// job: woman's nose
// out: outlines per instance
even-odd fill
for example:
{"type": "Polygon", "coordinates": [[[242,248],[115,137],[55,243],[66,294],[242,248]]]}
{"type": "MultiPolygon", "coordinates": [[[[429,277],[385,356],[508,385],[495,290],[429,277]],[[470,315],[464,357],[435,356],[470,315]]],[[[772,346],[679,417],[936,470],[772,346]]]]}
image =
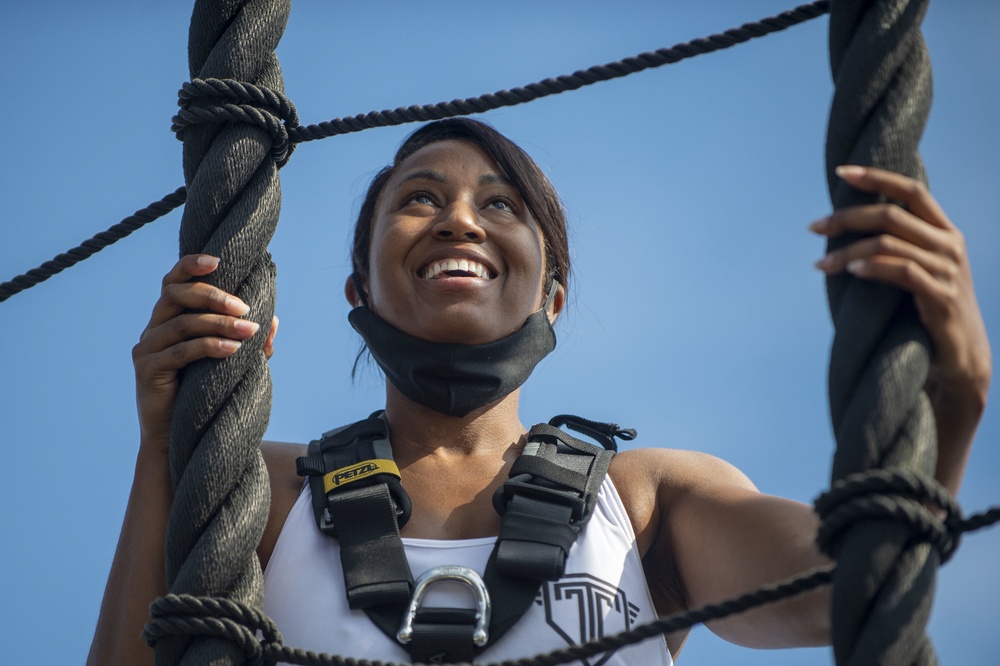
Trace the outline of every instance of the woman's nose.
{"type": "Polygon", "coordinates": [[[476,208],[464,202],[455,201],[443,210],[439,220],[435,223],[433,231],[434,237],[440,240],[452,240],[457,241],[480,242],[485,241],[486,233],[480,223],[480,219],[476,208]]]}

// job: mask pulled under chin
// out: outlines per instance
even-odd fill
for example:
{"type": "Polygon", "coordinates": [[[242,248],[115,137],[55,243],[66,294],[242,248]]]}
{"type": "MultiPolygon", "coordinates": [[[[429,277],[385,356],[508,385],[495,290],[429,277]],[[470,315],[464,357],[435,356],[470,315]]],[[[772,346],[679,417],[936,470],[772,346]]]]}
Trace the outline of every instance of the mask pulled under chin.
{"type": "Polygon", "coordinates": [[[478,408],[500,400],[521,386],[539,362],[555,348],[556,340],[545,307],[533,313],[519,330],[497,341],[479,345],[431,342],[414,337],[390,325],[364,305],[350,311],[349,320],[354,329],[362,336],[376,361],[392,384],[410,400],[444,414],[461,417],[478,408]]]}

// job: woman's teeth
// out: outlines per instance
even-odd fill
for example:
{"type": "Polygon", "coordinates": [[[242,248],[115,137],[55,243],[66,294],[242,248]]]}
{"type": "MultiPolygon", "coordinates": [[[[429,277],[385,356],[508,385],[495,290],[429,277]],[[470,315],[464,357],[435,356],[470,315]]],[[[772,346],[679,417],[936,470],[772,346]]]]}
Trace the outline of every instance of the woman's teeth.
{"type": "Polygon", "coordinates": [[[438,278],[443,274],[452,276],[477,277],[487,279],[491,278],[489,270],[484,266],[477,262],[464,259],[443,259],[430,264],[424,269],[422,277],[429,280],[438,278]]]}

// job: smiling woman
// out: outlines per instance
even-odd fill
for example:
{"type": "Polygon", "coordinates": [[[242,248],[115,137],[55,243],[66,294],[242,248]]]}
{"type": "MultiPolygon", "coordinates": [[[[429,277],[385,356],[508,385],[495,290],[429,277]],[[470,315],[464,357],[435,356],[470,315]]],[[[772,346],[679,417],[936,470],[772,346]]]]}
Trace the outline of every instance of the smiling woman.
{"type": "MultiPolygon", "coordinates": [[[[830,440],[823,376],[830,331],[819,272],[810,269],[821,244],[803,230],[825,207],[820,148],[830,88],[823,20],[733,52],[490,115],[487,119],[533,154],[567,203],[573,227],[573,289],[556,325],[560,342],[520,391],[525,426],[566,410],[637,426],[643,446],[696,448],[733,462],[767,492],[807,500],[828,484],[830,440]]],[[[5,658],[13,663],[80,662],[87,648],[131,482],[137,430],[128,353],[147,320],[164,271],[176,260],[176,226],[167,218],[75,270],[4,304],[0,394],[6,443],[4,469],[0,584],[7,592],[4,620],[5,658]],[[70,621],[52,642],[53,599],[70,621]],[[62,486],[48,475],[53,468],[78,480],[62,486]],[[70,458],[52,456],[69,438],[70,458]]],[[[13,237],[0,245],[5,278],[20,272],[178,185],[179,149],[167,130],[177,87],[185,79],[184,36],[191,10],[182,4],[92,3],[12,4],[0,26],[5,88],[20,101],[0,108],[10,135],[2,188],[13,237]],[[68,105],[99,90],[105,103],[68,105]],[[108,93],[116,81],[128,81],[127,94],[108,93]]],[[[787,2],[721,0],[710,3],[573,4],[512,3],[516,24],[491,4],[441,3],[429,23],[426,6],[391,1],[375,16],[367,4],[297,7],[280,49],[289,94],[311,119],[477,94],[700,35],[785,9],[787,2]],[[329,66],[357,53],[349,69],[329,66]]],[[[277,387],[268,438],[303,442],[386,404],[382,382],[348,379],[358,337],[345,320],[342,283],[352,272],[349,226],[368,182],[408,131],[391,127],[301,148],[284,172],[284,217],[271,248],[280,267],[277,354],[269,363],[277,387]]],[[[1000,6],[974,2],[932,4],[925,26],[935,66],[936,106],[924,145],[935,195],[963,231],[989,331],[1000,330],[998,238],[992,196],[998,178],[1000,79],[981,63],[995,61],[1000,6]]],[[[997,590],[997,530],[966,539],[951,565],[943,569],[930,629],[943,663],[992,664],[1000,646],[987,624],[997,590]]],[[[740,649],[696,628],[680,663],[829,664],[829,650],[768,652],[740,649]]],[[[575,642],[597,632],[562,613],[573,599],[614,600],[614,589],[574,576],[560,602],[551,589],[552,623],[575,642]]],[[[963,504],[972,509],[994,502],[998,447],[977,445],[963,489],[963,504]]],[[[476,496],[469,470],[495,471],[493,458],[473,458],[448,480],[476,496]]],[[[988,410],[979,433],[984,444],[998,437],[997,410],[988,410]]],[[[644,470],[620,482],[613,464],[612,481],[623,501],[644,470]]],[[[411,519],[447,521],[434,500],[411,519]]],[[[329,544],[312,522],[310,538],[329,544]]],[[[432,499],[443,489],[428,479],[432,499]]]]}
{"type": "MultiPolygon", "coordinates": [[[[478,120],[458,119],[435,122],[413,133],[369,187],[355,231],[353,273],[344,286],[352,321],[386,374],[384,411],[309,446],[264,444],[273,495],[267,527],[258,549],[265,579],[265,608],[287,640],[304,649],[391,661],[496,661],[519,658],[604,635],[583,629],[587,615],[568,619],[558,602],[564,586],[587,580],[586,595],[616,600],[596,606],[599,627],[622,627],[725,599],[828,563],[815,546],[817,519],[808,505],[760,493],[740,471],[712,456],[668,449],[637,449],[614,456],[543,425],[528,429],[519,421],[521,386],[556,343],[551,326],[563,308],[568,267],[564,219],[551,183],[517,146],[478,120]],[[473,614],[454,590],[432,592],[434,612],[418,610],[424,586],[451,577],[479,589],[479,610],[473,614]],[[420,574],[409,611],[404,612],[414,574],[420,574]]],[[[888,203],[845,208],[813,225],[813,231],[835,238],[857,231],[880,233],[884,242],[854,241],[820,262],[824,271],[886,281],[911,290],[937,349],[933,391],[942,452],[937,477],[957,493],[990,381],[990,352],[957,231],[924,188],[907,178],[875,169],[841,168],[846,184],[904,202],[909,212],[888,203]],[[945,290],[925,272],[951,283],[945,290]]],[[[135,612],[167,588],[157,566],[170,499],[166,443],[181,369],[200,358],[229,356],[258,331],[241,300],[193,277],[211,274],[220,264],[214,256],[184,256],[164,280],[164,291],[134,353],[142,437],[133,495],[109,581],[91,656],[91,663],[136,663],[152,656],[137,638],[144,617],[135,612]]],[[[712,630],[731,641],[754,648],[821,645],[829,639],[829,595],[822,590],[715,623],[712,630]]],[[[687,637],[687,631],[603,654],[601,664],[670,664],[687,637]]],[[[610,446],[619,426],[588,424],[584,429],[610,446]]],[[[273,325],[263,347],[269,357],[274,347],[273,325]]]]}

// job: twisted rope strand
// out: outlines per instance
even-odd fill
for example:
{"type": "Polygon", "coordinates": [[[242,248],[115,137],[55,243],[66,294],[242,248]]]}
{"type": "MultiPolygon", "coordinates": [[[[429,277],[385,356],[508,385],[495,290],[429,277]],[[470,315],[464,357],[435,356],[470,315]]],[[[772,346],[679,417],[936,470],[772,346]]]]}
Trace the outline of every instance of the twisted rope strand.
{"type": "Polygon", "coordinates": [[[780,31],[825,14],[830,2],[823,0],[797,7],[775,16],[744,24],[717,34],[600,65],[523,86],[469,98],[418,106],[401,107],[336,119],[288,130],[294,142],[311,141],[382,126],[392,126],[412,122],[436,120],[461,115],[469,115],[521,104],[598,83],[620,78],[645,70],[679,62],[686,59],[720,50],[780,31]]]}
{"type": "MultiPolygon", "coordinates": [[[[174,494],[166,530],[165,571],[169,591],[178,594],[222,597],[252,608],[263,606],[263,578],[256,550],[266,524],[271,490],[259,445],[269,420],[272,384],[258,335],[227,359],[203,359],[186,366],[177,393],[170,429],[169,465],[174,494]]],[[[263,328],[273,315],[275,269],[267,250],[279,218],[281,196],[277,162],[285,157],[282,125],[275,114],[252,106],[224,103],[222,118],[238,122],[213,122],[199,106],[186,108],[198,122],[184,127],[183,164],[189,198],[180,224],[179,247],[181,256],[199,251],[221,257],[221,266],[204,280],[249,304],[249,318],[263,328]]],[[[198,0],[192,13],[188,54],[191,77],[242,79],[279,92],[283,89],[283,78],[275,52],[290,13],[290,0],[198,0]]],[[[186,623],[155,643],[156,664],[232,666],[264,662],[255,632],[229,618],[204,617],[186,623]]]]}
{"type": "Polygon", "coordinates": [[[38,284],[86,259],[151,222],[167,214],[182,205],[186,199],[186,187],[181,187],[159,200],[151,204],[73,248],[20,275],[0,284],[0,303],[16,294],[38,284]]]}
{"type": "MultiPolygon", "coordinates": [[[[837,444],[830,481],[879,467],[932,477],[935,468],[936,432],[931,404],[922,390],[930,368],[930,343],[909,296],[890,286],[841,275],[827,278],[828,299],[835,329],[829,368],[829,403],[837,444]]],[[[835,209],[877,202],[879,197],[853,189],[835,175],[835,167],[844,164],[871,165],[923,180],[924,170],[918,149],[931,104],[931,75],[929,58],[920,30],[928,0],[841,0],[831,4],[829,31],[830,62],[835,86],[828,127],[826,161],[831,198],[835,209]]],[[[837,538],[833,551],[839,564],[831,595],[831,640],[837,664],[932,664],[936,657],[924,630],[932,604],[934,580],[940,557],[949,550],[930,547],[933,521],[915,511],[903,520],[905,501],[889,509],[883,500],[870,499],[864,511],[837,538]]],[[[840,237],[827,244],[830,252],[858,238],[840,237]]]]}
{"type": "MultiPolygon", "coordinates": [[[[477,97],[420,106],[416,105],[340,118],[304,127],[300,125],[294,107],[283,95],[265,87],[245,82],[210,77],[195,79],[183,85],[178,95],[182,111],[175,116],[172,128],[182,138],[184,128],[202,117],[197,113],[184,113],[197,98],[216,97],[241,102],[283,119],[290,146],[279,164],[285,164],[294,144],[367,129],[480,113],[495,109],[519,104],[601,82],[719,50],[774,33],[823,15],[829,11],[829,0],[820,0],[718,34],[582,70],[569,74],[477,97]]],[[[98,250],[126,237],[137,228],[162,216],[184,203],[187,190],[183,187],[69,251],[0,285],[0,302],[45,280],[88,257],[98,250]],[[143,223],[124,231],[139,214],[145,216],[143,223]],[[104,243],[87,255],[86,250],[94,243],[104,243]]],[[[224,120],[245,120],[233,114],[224,120]]]]}

